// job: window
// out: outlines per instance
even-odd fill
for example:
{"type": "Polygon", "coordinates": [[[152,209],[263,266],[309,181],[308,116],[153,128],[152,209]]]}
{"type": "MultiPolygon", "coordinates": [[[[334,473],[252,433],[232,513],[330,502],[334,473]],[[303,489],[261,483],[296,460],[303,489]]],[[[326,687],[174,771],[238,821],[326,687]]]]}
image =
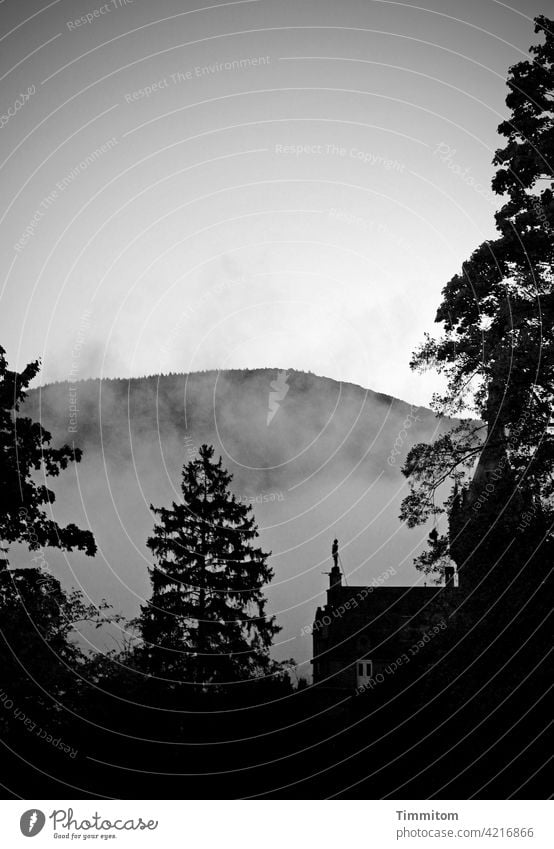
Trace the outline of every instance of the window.
{"type": "Polygon", "coordinates": [[[372,660],[363,659],[358,661],[356,665],[357,667],[357,685],[358,687],[368,683],[368,682],[372,677],[372,660]]]}

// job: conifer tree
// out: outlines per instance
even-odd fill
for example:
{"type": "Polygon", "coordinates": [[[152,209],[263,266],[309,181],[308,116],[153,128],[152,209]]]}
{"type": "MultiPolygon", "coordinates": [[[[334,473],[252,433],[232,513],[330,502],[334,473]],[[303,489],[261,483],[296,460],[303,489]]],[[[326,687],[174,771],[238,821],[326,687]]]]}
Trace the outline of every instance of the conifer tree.
{"type": "Polygon", "coordinates": [[[263,588],[274,575],[266,561],[269,555],[253,545],[258,533],[251,507],[238,501],[228,488],[233,477],[223,468],[221,458],[215,463],[213,447],[203,444],[199,450],[199,456],[183,467],[181,488],[183,500],[167,508],[151,508],[159,519],[147,544],[156,558],[156,566],[150,570],[153,592],[150,602],[142,608],[140,626],[150,671],[161,678],[213,685],[261,676],[280,668],[268,657],[273,636],[280,630],[273,617],[266,617],[263,588]]]}

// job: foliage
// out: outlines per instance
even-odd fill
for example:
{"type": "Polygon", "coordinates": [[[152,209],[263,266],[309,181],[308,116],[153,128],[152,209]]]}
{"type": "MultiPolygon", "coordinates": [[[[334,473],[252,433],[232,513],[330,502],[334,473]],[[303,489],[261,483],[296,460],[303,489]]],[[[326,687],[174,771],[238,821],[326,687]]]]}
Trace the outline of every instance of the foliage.
{"type": "Polygon", "coordinates": [[[58,476],[60,471],[66,469],[71,461],[79,462],[82,455],[80,449],[65,445],[57,449],[51,447],[51,434],[39,423],[19,414],[20,408],[26,396],[26,389],[39,370],[39,361],[32,362],[20,373],[8,369],[4,348],[0,348],[0,478],[0,539],[7,543],[16,541],[26,543],[31,550],[36,550],[43,546],[53,546],[69,550],[76,548],[91,556],[97,551],[92,532],[79,529],[73,522],[64,528],[47,515],[45,507],[55,502],[55,494],[45,483],[37,480],[37,473],[41,473],[44,482],[46,478],[58,476]]]}
{"type": "MultiPolygon", "coordinates": [[[[479,417],[487,428],[484,441],[481,422],[466,420],[431,445],[417,444],[410,452],[403,470],[410,483],[410,493],[403,502],[401,516],[411,526],[422,524],[432,515],[451,512],[456,492],[468,489],[473,464],[485,445],[488,456],[505,457],[516,488],[525,495],[529,504],[540,505],[542,530],[553,524],[554,446],[550,424],[554,392],[554,205],[551,163],[554,156],[554,45],[553,22],[541,15],[535,19],[535,31],[545,35],[544,43],[530,48],[534,58],[511,67],[508,81],[510,118],[499,125],[499,133],[507,139],[506,145],[497,151],[493,161],[498,167],[492,186],[505,200],[495,217],[499,238],[482,243],[445,287],[435,320],[444,330],[439,339],[427,335],[422,346],[415,352],[411,365],[416,370],[435,369],[447,378],[446,392],[433,398],[433,407],[439,415],[464,413],[479,417]],[[455,483],[441,507],[434,506],[435,491],[448,479],[455,483]]],[[[431,547],[415,564],[426,571],[440,570],[441,554],[431,547]]],[[[489,523],[504,511],[499,489],[489,500],[489,523]]]]}
{"type": "Polygon", "coordinates": [[[39,714],[59,714],[62,708],[60,702],[75,704],[80,687],[79,675],[85,675],[89,659],[78,644],[77,638],[83,625],[99,628],[107,622],[117,621],[118,617],[111,614],[109,605],[104,601],[97,606],[86,602],[81,592],[77,590],[66,592],[55,577],[38,568],[10,569],[3,559],[0,563],[0,656],[3,672],[3,680],[17,706],[37,719],[39,714]]]}

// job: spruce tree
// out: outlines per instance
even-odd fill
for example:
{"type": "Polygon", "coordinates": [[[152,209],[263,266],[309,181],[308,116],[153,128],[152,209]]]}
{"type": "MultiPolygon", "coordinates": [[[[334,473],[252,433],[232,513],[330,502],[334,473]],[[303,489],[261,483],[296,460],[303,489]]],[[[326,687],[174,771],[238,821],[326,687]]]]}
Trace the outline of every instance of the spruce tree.
{"type": "Polygon", "coordinates": [[[199,451],[199,456],[183,467],[181,488],[183,499],[169,508],[151,508],[158,519],[153,534],[146,543],[156,558],[156,566],[150,570],[153,592],[150,602],[142,608],[140,627],[150,672],[160,678],[206,685],[215,685],[262,676],[280,668],[268,657],[273,636],[280,630],[273,617],[265,616],[266,601],[262,589],[272,578],[273,572],[266,562],[269,555],[253,545],[258,533],[251,507],[238,501],[228,488],[233,476],[223,468],[221,457],[215,463],[213,447],[203,444],[199,451]]]}

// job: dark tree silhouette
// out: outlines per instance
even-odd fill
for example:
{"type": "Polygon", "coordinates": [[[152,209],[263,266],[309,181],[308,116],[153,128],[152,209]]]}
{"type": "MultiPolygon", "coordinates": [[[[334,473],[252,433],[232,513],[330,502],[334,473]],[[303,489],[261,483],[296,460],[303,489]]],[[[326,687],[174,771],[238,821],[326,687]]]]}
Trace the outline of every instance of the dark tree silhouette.
{"type": "MultiPolygon", "coordinates": [[[[28,711],[35,718],[47,716],[50,728],[61,720],[62,712],[58,699],[72,700],[78,689],[73,671],[86,663],[86,657],[72,640],[77,623],[85,620],[99,625],[105,618],[103,612],[108,605],[87,605],[79,591],[65,592],[57,579],[40,568],[10,569],[6,557],[9,543],[22,542],[34,551],[48,545],[68,550],[77,548],[92,556],[96,550],[93,534],[72,524],[62,527],[46,513],[47,506],[54,502],[55,495],[44,482],[46,478],[56,476],[72,462],[81,460],[81,451],[65,445],[57,450],[51,447],[51,435],[39,423],[19,414],[29,384],[39,371],[39,361],[31,363],[20,373],[8,369],[4,348],[0,348],[0,550],[4,556],[0,557],[0,662],[6,687],[17,702],[18,710],[28,711]]],[[[11,727],[14,715],[7,713],[4,723],[11,727]]],[[[41,555],[35,561],[45,560],[41,555]]]]}
{"type": "Polygon", "coordinates": [[[269,651],[273,637],[280,630],[273,618],[265,615],[264,585],[271,580],[273,573],[267,562],[268,554],[252,544],[257,536],[257,527],[250,506],[240,503],[228,489],[232,477],[222,466],[221,458],[215,463],[213,446],[201,445],[198,458],[184,465],[181,485],[183,501],[168,508],[151,508],[160,519],[147,543],[157,561],[156,567],[150,570],[153,592],[150,603],[142,607],[140,626],[150,669],[161,677],[204,684],[218,684],[256,677],[277,671],[280,667],[269,658],[269,651]]]}
{"type": "Polygon", "coordinates": [[[0,348],[0,543],[23,542],[33,551],[43,546],[53,546],[68,550],[81,549],[91,556],[95,554],[96,548],[92,532],[80,529],[72,523],[63,528],[46,513],[45,506],[55,502],[55,495],[45,483],[45,478],[57,476],[71,461],[80,462],[82,452],[78,449],[65,445],[57,449],[51,448],[51,434],[38,423],[27,417],[19,415],[20,407],[26,396],[26,389],[41,367],[38,361],[32,362],[20,373],[8,369],[4,348],[0,348]]]}
{"type": "Polygon", "coordinates": [[[32,716],[49,714],[51,722],[64,719],[59,700],[74,704],[80,691],[80,680],[73,673],[80,670],[85,675],[90,660],[73,639],[82,625],[99,627],[105,622],[112,622],[120,618],[110,615],[110,606],[104,601],[98,606],[86,602],[78,589],[66,593],[57,579],[37,568],[14,569],[10,570],[3,565],[0,569],[0,617],[1,625],[0,660],[3,672],[2,680],[11,698],[15,697],[18,707],[32,716]]]}
{"type": "Polygon", "coordinates": [[[499,167],[491,185],[506,201],[495,216],[499,238],[480,244],[459,273],[446,284],[436,318],[444,333],[438,340],[428,336],[410,364],[417,370],[433,368],[447,377],[446,392],[432,400],[437,414],[465,412],[474,415],[431,444],[417,444],[409,453],[403,471],[410,483],[410,493],[402,504],[401,518],[413,527],[444,511],[449,515],[449,531],[430,539],[428,548],[415,563],[422,571],[440,574],[450,555],[470,576],[476,556],[481,564],[499,554],[503,542],[517,533],[522,551],[547,538],[554,516],[554,445],[550,423],[554,392],[554,213],[552,163],[554,156],[554,23],[543,16],[535,19],[535,31],[545,35],[544,43],[531,48],[533,59],[513,66],[508,77],[510,117],[499,126],[499,133],[508,139],[505,147],[497,151],[493,163],[499,167]],[[439,487],[455,482],[443,504],[437,504],[439,487]],[[520,522],[523,513],[529,521],[520,522]]]}

